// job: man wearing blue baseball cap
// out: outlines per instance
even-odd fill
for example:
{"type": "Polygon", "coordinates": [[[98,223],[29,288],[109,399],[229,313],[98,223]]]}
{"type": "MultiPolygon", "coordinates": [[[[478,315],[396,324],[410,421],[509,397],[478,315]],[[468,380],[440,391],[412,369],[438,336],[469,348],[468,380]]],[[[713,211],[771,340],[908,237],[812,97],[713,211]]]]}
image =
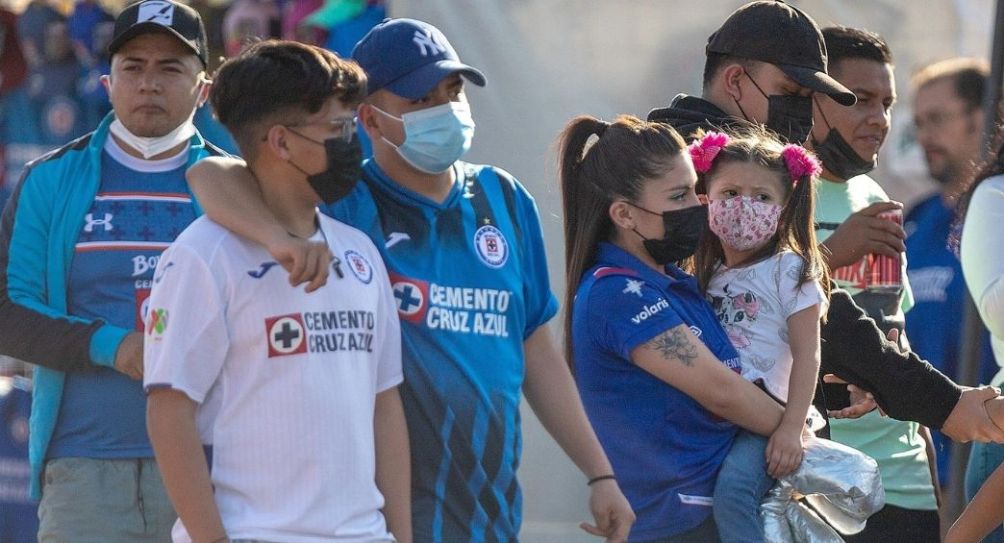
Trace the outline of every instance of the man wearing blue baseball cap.
{"type": "MultiPolygon", "coordinates": [[[[558,309],[550,289],[543,241],[536,205],[523,186],[502,169],[460,161],[471,144],[475,127],[464,91],[465,80],[482,87],[487,81],[480,71],[462,62],[442,32],[430,24],[410,19],[388,19],[376,26],[356,45],[352,55],[368,74],[368,96],[358,111],[359,122],[373,143],[373,158],[363,164],[362,182],[346,197],[326,209],[330,215],[366,232],[380,249],[390,275],[402,325],[405,383],[400,387],[411,438],[413,521],[415,542],[517,541],[521,520],[521,495],[516,473],[521,451],[519,403],[522,391],[547,429],[586,475],[592,494],[589,502],[597,524],[582,528],[609,541],[626,541],[634,516],[616,481],[612,468],[585,416],[572,377],[546,326],[558,309]]],[[[304,245],[281,228],[251,189],[251,173],[237,161],[215,160],[189,170],[189,180],[210,218],[266,246],[291,271],[290,281],[313,275],[320,266],[340,275],[351,260],[342,255],[312,254],[296,261],[304,245]]],[[[324,274],[306,288],[317,287],[324,274]]]]}

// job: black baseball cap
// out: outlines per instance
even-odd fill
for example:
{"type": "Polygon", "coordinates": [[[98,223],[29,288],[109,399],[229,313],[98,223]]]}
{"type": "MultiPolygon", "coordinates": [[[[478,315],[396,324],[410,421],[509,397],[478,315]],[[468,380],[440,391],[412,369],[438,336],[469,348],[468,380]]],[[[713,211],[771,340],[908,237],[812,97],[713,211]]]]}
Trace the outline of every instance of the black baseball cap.
{"type": "Polygon", "coordinates": [[[113,37],[108,47],[109,53],[113,55],[128,41],[142,34],[150,32],[166,32],[177,38],[194,52],[205,67],[208,62],[208,53],[206,33],[201,17],[193,8],[171,0],[146,0],[132,4],[124,9],[115,20],[113,37]]]}
{"type": "Polygon", "coordinates": [[[761,0],[746,4],[737,9],[708,40],[705,52],[723,54],[765,62],[776,66],[792,79],[802,86],[827,95],[840,104],[847,106],[856,104],[856,96],[845,87],[827,74],[827,54],[824,40],[818,26],[807,14],[779,0],[761,0]]]}

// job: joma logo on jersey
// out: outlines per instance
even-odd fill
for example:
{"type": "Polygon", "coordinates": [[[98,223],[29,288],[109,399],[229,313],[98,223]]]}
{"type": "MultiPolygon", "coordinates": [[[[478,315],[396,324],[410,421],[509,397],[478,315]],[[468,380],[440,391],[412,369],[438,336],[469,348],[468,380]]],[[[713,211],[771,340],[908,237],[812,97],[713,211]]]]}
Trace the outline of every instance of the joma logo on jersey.
{"type": "Polygon", "coordinates": [[[274,317],[264,319],[267,337],[269,358],[283,356],[306,353],[307,349],[306,332],[302,316],[298,313],[274,317]]]}
{"type": "Polygon", "coordinates": [[[664,309],[669,307],[668,301],[664,298],[660,298],[656,303],[643,307],[642,311],[631,319],[634,324],[639,324],[664,309]]]}

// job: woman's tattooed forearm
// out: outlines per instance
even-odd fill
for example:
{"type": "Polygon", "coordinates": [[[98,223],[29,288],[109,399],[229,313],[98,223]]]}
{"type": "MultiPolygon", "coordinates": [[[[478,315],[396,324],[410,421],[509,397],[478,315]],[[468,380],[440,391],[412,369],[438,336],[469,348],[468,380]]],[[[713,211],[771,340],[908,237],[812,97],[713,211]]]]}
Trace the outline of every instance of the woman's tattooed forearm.
{"type": "Polygon", "coordinates": [[[691,342],[687,334],[678,328],[674,328],[663,333],[646,343],[646,346],[650,349],[659,352],[666,360],[678,360],[686,366],[692,366],[697,356],[697,349],[691,342]]]}

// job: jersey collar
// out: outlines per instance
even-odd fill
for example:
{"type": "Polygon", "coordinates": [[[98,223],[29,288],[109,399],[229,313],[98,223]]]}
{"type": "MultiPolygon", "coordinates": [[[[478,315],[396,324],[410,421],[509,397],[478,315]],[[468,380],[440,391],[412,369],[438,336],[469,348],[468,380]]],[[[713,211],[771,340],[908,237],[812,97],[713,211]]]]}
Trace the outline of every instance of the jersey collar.
{"type": "Polygon", "coordinates": [[[446,197],[441,204],[423,195],[402,186],[389,177],[379,166],[374,158],[370,158],[365,161],[363,165],[365,179],[370,181],[385,192],[391,195],[396,199],[407,204],[437,210],[449,209],[458,204],[461,194],[460,188],[465,180],[465,174],[460,161],[456,162],[450,167],[454,169],[455,181],[446,197]]]}
{"type": "Polygon", "coordinates": [[[598,264],[630,269],[647,281],[655,284],[672,286],[677,283],[692,284],[696,287],[696,279],[692,276],[673,264],[665,265],[665,275],[659,273],[633,255],[613,243],[607,242],[600,242],[598,249],[597,260],[598,264]]]}

